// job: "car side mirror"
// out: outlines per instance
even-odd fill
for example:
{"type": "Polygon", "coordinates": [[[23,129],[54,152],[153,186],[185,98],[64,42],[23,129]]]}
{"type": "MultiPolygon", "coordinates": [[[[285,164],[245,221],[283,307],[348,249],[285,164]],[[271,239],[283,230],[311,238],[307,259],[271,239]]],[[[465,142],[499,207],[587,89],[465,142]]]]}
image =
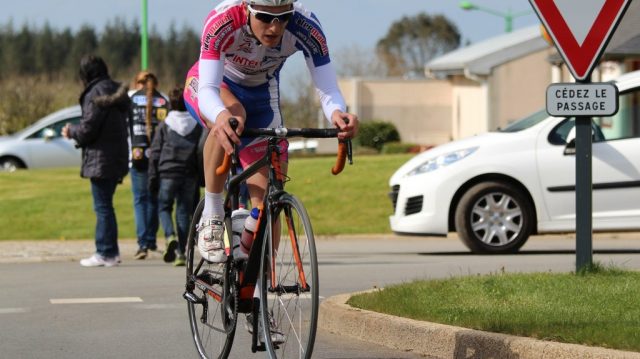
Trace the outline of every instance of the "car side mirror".
{"type": "Polygon", "coordinates": [[[576,139],[574,138],[572,138],[565,146],[563,154],[566,155],[575,155],[576,151],[576,139]]]}
{"type": "Polygon", "coordinates": [[[56,131],[50,128],[45,128],[43,131],[43,137],[45,141],[47,141],[51,140],[56,137],[57,137],[57,135],[56,131]]]}

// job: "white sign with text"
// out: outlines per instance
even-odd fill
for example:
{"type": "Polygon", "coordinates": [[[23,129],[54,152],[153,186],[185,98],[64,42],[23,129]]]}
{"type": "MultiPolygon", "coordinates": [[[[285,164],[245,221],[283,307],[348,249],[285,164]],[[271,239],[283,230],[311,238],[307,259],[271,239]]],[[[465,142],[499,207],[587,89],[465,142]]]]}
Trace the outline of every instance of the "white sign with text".
{"type": "Polygon", "coordinates": [[[554,83],[547,88],[546,99],[546,106],[548,114],[555,117],[576,116],[611,116],[617,113],[618,109],[618,89],[613,83],[593,83],[589,84],[571,83],[554,83]]]}

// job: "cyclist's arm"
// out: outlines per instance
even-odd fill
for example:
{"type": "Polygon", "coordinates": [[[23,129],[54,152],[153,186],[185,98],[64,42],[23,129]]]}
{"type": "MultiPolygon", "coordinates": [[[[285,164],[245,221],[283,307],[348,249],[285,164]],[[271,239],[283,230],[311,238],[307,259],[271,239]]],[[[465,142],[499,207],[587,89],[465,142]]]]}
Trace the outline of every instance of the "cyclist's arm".
{"type": "Polygon", "coordinates": [[[224,63],[222,59],[214,60],[209,60],[201,59],[199,63],[198,103],[199,109],[201,114],[214,124],[219,114],[226,110],[220,95],[220,87],[222,82],[224,71],[224,63]]]}
{"type": "Polygon", "coordinates": [[[337,83],[337,77],[331,62],[329,62],[321,66],[315,67],[312,57],[307,57],[306,62],[308,67],[314,84],[318,93],[325,117],[331,122],[333,113],[337,110],[341,112],[346,112],[346,105],[337,83]]]}

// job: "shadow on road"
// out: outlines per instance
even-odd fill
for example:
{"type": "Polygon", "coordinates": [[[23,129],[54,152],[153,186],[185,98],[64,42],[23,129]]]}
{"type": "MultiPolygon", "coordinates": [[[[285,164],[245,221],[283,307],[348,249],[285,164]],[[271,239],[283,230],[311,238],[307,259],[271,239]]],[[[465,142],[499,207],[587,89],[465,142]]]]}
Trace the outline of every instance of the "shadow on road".
{"type": "MultiPolygon", "coordinates": [[[[523,250],[513,254],[506,254],[509,255],[558,255],[575,254],[575,250],[571,249],[560,249],[558,250],[523,250]]],[[[469,252],[455,252],[451,251],[449,252],[421,252],[416,254],[423,256],[474,256],[478,255],[482,256],[501,255],[505,254],[476,254],[469,252]]],[[[640,254],[640,249],[598,249],[593,251],[594,254],[640,254]]]]}

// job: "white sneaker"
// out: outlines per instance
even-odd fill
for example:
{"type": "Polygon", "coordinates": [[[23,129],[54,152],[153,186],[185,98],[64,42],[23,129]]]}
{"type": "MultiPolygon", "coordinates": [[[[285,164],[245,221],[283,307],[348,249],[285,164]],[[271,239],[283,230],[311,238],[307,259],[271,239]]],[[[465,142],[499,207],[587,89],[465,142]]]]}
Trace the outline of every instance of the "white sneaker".
{"type": "Polygon", "coordinates": [[[99,266],[110,267],[117,266],[119,263],[119,257],[108,258],[110,257],[104,257],[98,254],[95,254],[90,257],[80,260],[80,265],[84,267],[101,267],[99,266]]]}
{"type": "MultiPolygon", "coordinates": [[[[269,321],[271,341],[274,345],[283,344],[286,340],[286,336],[278,329],[277,324],[275,320],[272,315],[269,315],[269,321]]],[[[247,314],[246,319],[245,327],[251,335],[253,333],[252,314],[247,314]]],[[[258,319],[258,340],[263,343],[264,337],[264,332],[262,324],[262,320],[258,319]]]]}
{"type": "Polygon", "coordinates": [[[198,248],[202,257],[207,261],[217,263],[224,262],[226,259],[226,255],[224,249],[224,243],[223,239],[224,231],[224,224],[219,216],[215,216],[211,217],[202,217],[198,225],[198,248]]]}

